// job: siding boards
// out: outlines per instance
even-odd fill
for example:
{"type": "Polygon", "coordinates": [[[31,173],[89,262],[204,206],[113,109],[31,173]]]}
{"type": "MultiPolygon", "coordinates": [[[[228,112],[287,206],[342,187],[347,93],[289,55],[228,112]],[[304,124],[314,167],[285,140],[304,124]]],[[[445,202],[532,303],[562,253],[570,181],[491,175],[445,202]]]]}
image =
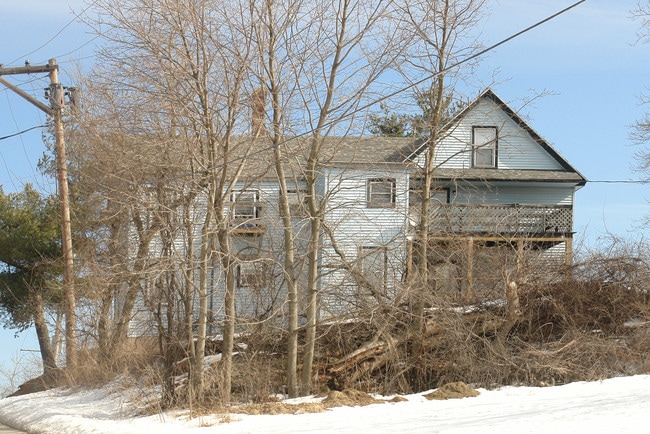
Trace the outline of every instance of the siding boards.
{"type": "Polygon", "coordinates": [[[451,197],[452,203],[467,204],[529,204],[552,205],[572,205],[573,201],[573,187],[568,186],[560,187],[549,187],[542,183],[538,183],[529,186],[501,184],[485,185],[477,187],[469,185],[458,184],[452,192],[451,197]]]}
{"type": "MultiPolygon", "coordinates": [[[[437,147],[435,159],[437,167],[459,169],[472,168],[472,126],[497,126],[498,133],[497,167],[503,169],[564,170],[562,166],[520,126],[518,125],[492,101],[487,99],[481,99],[456,125],[446,132],[445,136],[437,147]]],[[[424,157],[422,153],[415,161],[422,167],[424,157]]]]}

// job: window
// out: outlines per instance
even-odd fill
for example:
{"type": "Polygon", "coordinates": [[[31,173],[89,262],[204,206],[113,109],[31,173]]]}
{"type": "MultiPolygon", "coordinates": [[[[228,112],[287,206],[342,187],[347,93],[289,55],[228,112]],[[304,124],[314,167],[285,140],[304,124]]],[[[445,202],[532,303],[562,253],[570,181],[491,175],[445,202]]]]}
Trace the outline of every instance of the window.
{"type": "Polygon", "coordinates": [[[294,189],[289,188],[287,191],[289,206],[292,217],[302,217],[307,215],[307,193],[306,189],[294,189]]]}
{"type": "Polygon", "coordinates": [[[231,209],[232,215],[232,219],[238,221],[244,221],[258,219],[261,214],[261,207],[259,203],[259,191],[255,190],[241,190],[235,191],[231,194],[231,200],[232,204],[231,209]]]}
{"type": "Polygon", "coordinates": [[[431,191],[431,199],[434,204],[446,204],[450,203],[450,188],[437,188],[431,191]]]}
{"type": "Polygon", "coordinates": [[[264,263],[259,261],[254,262],[242,262],[237,265],[236,273],[237,281],[237,288],[263,288],[266,284],[267,274],[268,270],[265,270],[264,263]]]}
{"type": "Polygon", "coordinates": [[[380,179],[369,179],[367,185],[367,206],[373,208],[381,208],[394,207],[396,199],[396,183],[395,179],[389,178],[382,178],[380,179]]]}
{"type": "Polygon", "coordinates": [[[369,246],[364,246],[360,248],[360,260],[361,271],[371,284],[378,290],[384,291],[386,287],[388,267],[387,249],[385,247],[369,246]]]}
{"type": "MultiPolygon", "coordinates": [[[[412,206],[421,204],[422,198],[422,179],[418,178],[411,178],[409,186],[409,205],[412,206]]],[[[433,204],[445,204],[450,203],[450,188],[445,187],[431,186],[430,196],[433,204]]]]}
{"type": "Polygon", "coordinates": [[[473,167],[486,168],[497,168],[497,127],[473,127],[472,143],[473,147],[473,167]]]}
{"type": "Polygon", "coordinates": [[[237,234],[231,238],[231,248],[238,261],[236,268],[236,282],[238,288],[262,288],[267,280],[267,270],[264,263],[261,250],[262,246],[263,236],[259,234],[237,234]]]}

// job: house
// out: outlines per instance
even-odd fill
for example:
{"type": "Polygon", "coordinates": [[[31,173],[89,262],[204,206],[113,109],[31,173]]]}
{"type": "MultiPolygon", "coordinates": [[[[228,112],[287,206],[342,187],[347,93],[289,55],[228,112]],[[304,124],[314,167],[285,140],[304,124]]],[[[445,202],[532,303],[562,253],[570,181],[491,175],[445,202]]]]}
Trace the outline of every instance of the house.
{"type": "MultiPolygon", "coordinates": [[[[489,88],[453,118],[445,128],[435,149],[434,191],[429,232],[432,291],[463,292],[489,291],[501,287],[502,272],[496,273],[494,261],[499,258],[520,257],[523,251],[534,252],[538,258],[563,262],[570,261],[573,236],[574,195],[587,180],[489,88]]],[[[408,280],[418,218],[420,172],[426,148],[421,141],[408,138],[367,137],[325,138],[326,157],[319,168],[318,195],[325,205],[319,262],[319,283],[322,317],[364,307],[366,301],[398,297],[408,280]]],[[[228,211],[233,226],[233,243],[239,261],[236,275],[238,314],[254,317],[267,316],[282,308],[285,298],[278,255],[281,251],[282,235],[278,209],[279,187],[272,173],[255,170],[255,176],[242,177],[233,190],[228,211]]],[[[308,225],[301,207],[305,186],[300,174],[303,160],[301,141],[293,140],[289,165],[289,193],[297,240],[306,246],[308,225]]],[[[215,289],[210,304],[214,317],[220,317],[224,279],[220,273],[213,272],[211,286],[215,289]]]]}
{"type": "MultiPolygon", "coordinates": [[[[434,182],[435,187],[429,239],[436,244],[430,260],[436,269],[435,286],[439,289],[470,290],[478,283],[482,269],[491,269],[491,264],[481,264],[481,257],[492,258],[499,249],[536,251],[544,258],[570,262],[573,236],[574,195],[587,180],[489,88],[450,121],[436,148],[434,182]]],[[[320,193],[327,201],[324,223],[327,230],[321,238],[320,283],[323,309],[333,314],[346,306],[357,303],[359,283],[342,262],[354,265],[388,297],[406,279],[417,220],[419,169],[423,163],[425,147],[414,139],[375,137],[353,138],[327,138],[328,158],[321,168],[320,193]]],[[[277,184],[272,179],[246,186],[240,193],[233,217],[245,220],[250,227],[249,244],[260,246],[279,236],[271,222],[277,219],[277,184]]],[[[244,261],[240,268],[238,283],[242,289],[266,274],[252,265],[244,261]]],[[[291,191],[293,207],[299,207],[301,187],[298,181],[291,191]]],[[[258,258],[254,254],[243,258],[258,258]]]]}

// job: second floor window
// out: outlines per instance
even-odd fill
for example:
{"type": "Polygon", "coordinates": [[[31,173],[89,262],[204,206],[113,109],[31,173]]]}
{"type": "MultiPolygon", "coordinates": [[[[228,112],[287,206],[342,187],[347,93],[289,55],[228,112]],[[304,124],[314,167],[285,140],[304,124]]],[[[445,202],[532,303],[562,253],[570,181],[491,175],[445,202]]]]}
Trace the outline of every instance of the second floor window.
{"type": "Polygon", "coordinates": [[[377,178],[373,179],[369,179],[367,183],[367,207],[372,208],[385,208],[394,207],[396,200],[396,182],[394,178],[377,178]]]}
{"type": "Polygon", "coordinates": [[[472,134],[472,144],[473,148],[472,157],[472,163],[473,167],[482,168],[497,168],[497,127],[473,127],[472,134]]]}
{"type": "Polygon", "coordinates": [[[261,213],[261,207],[259,201],[259,191],[255,190],[241,190],[232,192],[231,200],[232,204],[231,209],[233,220],[241,221],[248,220],[253,220],[259,218],[261,213]]]}

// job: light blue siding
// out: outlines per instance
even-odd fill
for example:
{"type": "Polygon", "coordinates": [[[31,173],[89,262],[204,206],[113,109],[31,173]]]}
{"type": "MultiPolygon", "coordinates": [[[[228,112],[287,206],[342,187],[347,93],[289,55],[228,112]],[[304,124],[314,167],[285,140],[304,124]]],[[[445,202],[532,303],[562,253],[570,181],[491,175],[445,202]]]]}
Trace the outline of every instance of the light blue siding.
{"type": "MultiPolygon", "coordinates": [[[[491,100],[481,99],[455,126],[446,132],[436,148],[436,167],[459,169],[467,169],[472,167],[472,126],[493,126],[497,127],[498,133],[497,167],[501,169],[564,170],[561,164],[531,137],[525,129],[518,125],[491,100]]],[[[416,161],[420,165],[422,165],[424,156],[420,155],[416,161]]]]}

